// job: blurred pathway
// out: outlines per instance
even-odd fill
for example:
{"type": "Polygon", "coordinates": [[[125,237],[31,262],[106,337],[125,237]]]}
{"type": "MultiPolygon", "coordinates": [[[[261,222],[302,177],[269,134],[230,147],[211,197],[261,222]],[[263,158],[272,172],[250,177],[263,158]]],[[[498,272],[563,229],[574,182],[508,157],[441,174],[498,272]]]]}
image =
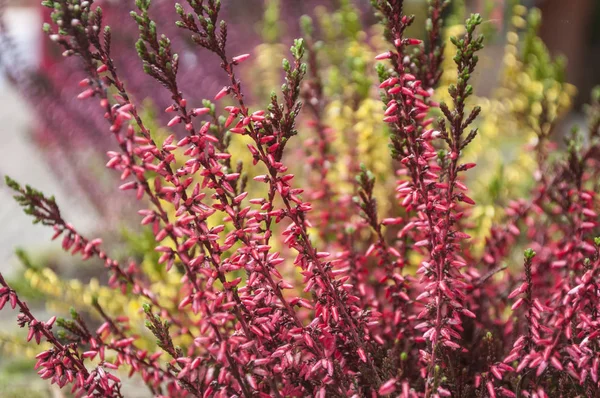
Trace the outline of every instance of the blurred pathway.
{"type": "Polygon", "coordinates": [[[15,266],[14,248],[18,246],[29,249],[41,249],[50,247],[59,248],[59,244],[51,241],[52,229],[41,225],[33,225],[31,217],[25,215],[12,197],[12,192],[4,185],[4,176],[8,175],[23,184],[28,184],[49,195],[54,195],[66,218],[75,221],[78,228],[88,230],[93,224],[93,213],[81,198],[64,191],[60,183],[60,171],[54,172],[50,170],[42,155],[29,139],[32,116],[26,110],[26,105],[16,92],[4,82],[0,82],[0,174],[2,178],[0,185],[0,272],[10,272],[11,267],[15,266]]]}
{"type": "MultiPolygon", "coordinates": [[[[8,175],[23,184],[29,184],[47,194],[55,196],[65,216],[84,231],[91,227],[94,219],[93,211],[84,203],[84,199],[66,193],[60,183],[60,171],[51,171],[45,161],[43,156],[30,140],[29,135],[33,125],[32,120],[33,116],[27,110],[27,105],[17,92],[4,81],[0,75],[0,254],[0,272],[10,274],[18,264],[15,260],[14,252],[15,246],[36,250],[60,247],[58,243],[49,241],[53,231],[47,227],[32,224],[32,219],[25,215],[13,199],[12,194],[4,184],[4,176],[8,175]]],[[[6,11],[5,21],[18,47],[22,48],[21,54],[26,62],[36,63],[39,52],[41,24],[38,8],[14,7],[6,11]]]]}

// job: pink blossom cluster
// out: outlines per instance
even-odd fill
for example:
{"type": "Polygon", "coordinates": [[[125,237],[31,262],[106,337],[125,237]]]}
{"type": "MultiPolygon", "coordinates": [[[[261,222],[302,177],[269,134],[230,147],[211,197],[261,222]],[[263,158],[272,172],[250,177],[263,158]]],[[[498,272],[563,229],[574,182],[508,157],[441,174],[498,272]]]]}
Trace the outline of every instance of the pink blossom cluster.
{"type": "Polygon", "coordinates": [[[529,199],[516,200],[507,207],[504,221],[492,229],[482,255],[472,250],[467,231],[471,200],[462,175],[476,165],[461,161],[461,152],[478,135],[474,123],[481,108],[468,109],[466,99],[474,92],[468,81],[476,67],[483,38],[474,32],[482,20],[477,14],[467,20],[465,36],[455,40],[457,77],[449,92],[452,104],[436,103],[432,98],[440,73],[439,25],[446,2],[431,1],[430,18],[435,24],[426,43],[403,35],[414,19],[402,13],[402,0],[381,0],[373,2],[384,23],[391,50],[377,56],[381,94],[396,167],[398,214],[379,215],[373,191],[377,181],[369,169],[357,167],[354,201],[337,194],[327,172],[331,129],[324,124],[318,71],[311,71],[309,92],[302,89],[308,66],[301,61],[308,50],[309,65],[316,65],[312,43],[297,39],[291,49],[293,60],[283,62],[285,83],[265,109],[250,110],[235,68],[250,55],[227,55],[227,24],[219,19],[220,1],[189,0],[187,6],[177,5],[178,23],[203,50],[202,57],[217,59],[228,81],[211,102],[195,103],[184,96],[189,89],[177,76],[179,60],[168,37],[159,35],[149,14],[150,0],[136,0],[138,11],[131,13],[141,32],[136,47],[146,73],[159,82],[170,96],[168,129],[184,126],[187,135],[178,139],[174,133],[159,143],[146,125],[113,62],[111,29],[102,25],[102,13],[88,1],[44,1],[53,8],[54,25],[46,29],[67,54],[80,56],[87,74],[78,98],[98,104],[116,145],[108,154],[107,167],[121,175],[120,191],[130,191],[139,200],[141,223],[153,231],[160,263],[169,271],[182,273],[176,312],[161,305],[139,266],[131,261],[126,267],[107,253],[99,239],[87,239],[62,218],[54,199],[7,179],[27,212],[62,236],[64,250],[102,260],[110,274],[109,285],[119,292],[144,297],[147,326],[158,342],[151,352],[139,348],[139,337],[128,332],[129,319],[109,313],[94,303],[104,322],[93,331],[75,310],[71,320],[38,321],[0,275],[0,308],[8,303],[20,309],[19,324],[29,329],[29,340],[47,340],[53,347],[37,356],[41,376],[61,386],[69,384],[77,396],[121,397],[120,373],[139,374],[155,396],[241,397],[364,396],[436,397],[457,396],[507,397],[594,396],[600,393],[598,367],[600,356],[600,245],[596,195],[600,173],[598,124],[591,125],[589,145],[570,145],[562,162],[538,164],[542,175],[529,199]],[[321,186],[303,188],[284,157],[287,144],[298,134],[303,98],[309,101],[309,125],[315,129],[313,166],[321,186]],[[245,171],[228,145],[232,133],[246,136],[253,167],[245,171]],[[511,247],[521,241],[531,247],[510,273],[504,263],[511,260],[511,247]],[[70,337],[59,341],[51,330],[55,321],[70,337]],[[194,342],[181,348],[173,341],[184,335],[194,342]],[[333,232],[336,242],[314,239],[313,228],[321,238],[333,232]],[[263,188],[259,197],[246,187],[253,183],[263,188]]]}

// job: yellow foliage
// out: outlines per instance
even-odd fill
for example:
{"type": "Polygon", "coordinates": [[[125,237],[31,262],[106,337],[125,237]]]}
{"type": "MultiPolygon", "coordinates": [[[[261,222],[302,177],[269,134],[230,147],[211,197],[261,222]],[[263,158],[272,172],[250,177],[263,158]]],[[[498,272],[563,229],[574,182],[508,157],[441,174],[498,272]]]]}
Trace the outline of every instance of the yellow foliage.
{"type": "MultiPolygon", "coordinates": [[[[87,284],[75,279],[67,279],[58,276],[55,272],[48,268],[36,269],[28,268],[24,275],[31,287],[44,295],[46,307],[50,313],[61,314],[68,313],[70,307],[75,307],[78,311],[89,314],[96,319],[99,323],[103,321],[93,304],[95,299],[106,313],[114,317],[119,316],[125,316],[129,318],[132,333],[144,337],[137,343],[140,348],[149,348],[154,346],[153,339],[144,326],[145,316],[141,306],[149,300],[131,295],[116,294],[112,288],[100,284],[98,280],[93,277],[87,284]]],[[[163,275],[156,272],[156,265],[147,258],[142,264],[143,273],[148,276],[151,282],[151,289],[162,307],[174,311],[178,310],[176,305],[179,301],[179,288],[181,275],[174,269],[163,275]]],[[[185,336],[174,339],[179,343],[185,342],[189,339],[185,336]]]]}
{"type": "Polygon", "coordinates": [[[2,332],[0,335],[0,351],[3,355],[29,359],[34,359],[36,355],[45,350],[49,349],[51,345],[43,340],[39,345],[26,342],[26,334],[22,333],[11,334],[2,332]]]}
{"type": "MultiPolygon", "coordinates": [[[[494,221],[503,215],[502,208],[507,198],[520,197],[531,184],[537,166],[534,157],[522,148],[537,137],[536,132],[546,132],[570,109],[575,87],[560,80],[561,63],[551,59],[547,51],[535,34],[537,21],[535,11],[528,16],[526,7],[516,6],[513,11],[512,26],[507,34],[500,74],[500,84],[490,98],[474,96],[469,100],[470,106],[480,106],[482,110],[475,127],[480,131],[475,140],[468,146],[464,156],[465,161],[478,163],[478,167],[468,174],[468,185],[478,205],[473,211],[473,218],[478,222],[472,234],[476,237],[477,247],[482,249],[485,236],[494,221]],[[540,126],[539,121],[543,112],[546,122],[540,126]],[[524,35],[518,33],[524,29],[529,29],[524,35]]],[[[457,37],[464,33],[464,25],[446,27],[444,39],[447,43],[444,55],[443,74],[435,96],[437,100],[451,103],[447,88],[456,78],[456,66],[453,60],[455,48],[448,40],[453,36],[457,37]]]]}

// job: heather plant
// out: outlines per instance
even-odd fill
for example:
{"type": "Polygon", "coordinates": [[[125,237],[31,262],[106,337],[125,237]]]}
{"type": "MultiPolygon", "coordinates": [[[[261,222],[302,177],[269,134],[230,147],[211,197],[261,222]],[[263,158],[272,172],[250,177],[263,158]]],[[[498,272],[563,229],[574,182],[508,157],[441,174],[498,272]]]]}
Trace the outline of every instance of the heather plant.
{"type": "MultiPolygon", "coordinates": [[[[62,214],[55,199],[6,177],[19,202],[34,221],[53,228],[65,251],[104,263],[108,277],[107,283],[67,284],[23,255],[32,284],[51,294],[83,297],[67,318],[38,319],[18,293],[0,274],[0,305],[19,309],[18,325],[27,330],[27,339],[43,345],[35,366],[41,377],[80,396],[124,396],[123,377],[139,375],[153,396],[270,396],[533,397],[598,395],[600,245],[598,215],[600,96],[595,92],[588,109],[589,127],[571,130],[562,149],[552,153],[555,122],[568,104],[560,63],[551,61],[535,34],[535,10],[522,48],[511,35],[509,52],[513,57],[502,88],[519,94],[517,104],[496,103],[514,117],[507,122],[534,135],[532,184],[521,189],[496,218],[480,249],[469,235],[477,206],[467,187],[475,163],[464,157],[490,123],[472,85],[484,39],[478,32],[483,21],[479,15],[470,15],[460,33],[445,42],[442,25],[448,1],[430,0],[424,41],[407,35],[415,18],[403,12],[403,0],[374,0],[372,4],[382,24],[372,40],[361,33],[348,2],[336,12],[343,29],[320,44],[311,19],[303,18],[305,38],[295,40],[282,66],[283,86],[271,94],[266,107],[251,108],[245,94],[254,84],[238,70],[252,55],[229,52],[227,23],[222,20],[219,0],[193,0],[175,6],[176,24],[196,46],[203,63],[218,65],[226,81],[210,101],[190,98],[195,87],[180,74],[180,59],[162,21],[153,17],[150,0],[138,0],[131,16],[140,34],[135,47],[149,80],[169,98],[161,129],[148,121],[116,64],[116,40],[93,1],[61,0],[42,3],[52,9],[52,23],[43,28],[68,57],[77,57],[85,76],[77,98],[98,108],[115,147],[107,152],[108,166],[123,179],[119,189],[136,197],[145,234],[132,239],[142,255],[127,262],[116,257],[100,239],[84,237],[62,214]],[[364,122],[375,141],[368,151],[350,120],[337,123],[328,111],[337,107],[353,117],[380,118],[379,122],[364,122]],[[372,106],[377,94],[364,73],[375,59],[381,106],[372,106]],[[310,168],[293,167],[298,159],[305,159],[310,168]],[[389,143],[388,151],[376,144],[383,136],[389,143]],[[533,86],[513,84],[510,74],[533,86]],[[526,247],[519,259],[515,263],[515,248],[526,247]]],[[[327,35],[326,16],[318,24],[327,35]]]]}
{"type": "MultiPolygon", "coordinates": [[[[0,70],[24,98],[36,116],[31,133],[33,143],[37,146],[52,170],[60,170],[59,181],[69,189],[84,197],[95,211],[99,219],[109,225],[122,221],[130,227],[134,222],[127,216],[134,211],[129,207],[131,201],[121,197],[119,201],[106,201],[102,198],[110,191],[115,182],[112,176],[103,173],[105,153],[111,148],[112,140],[103,133],[104,119],[87,104],[77,100],[79,86],[65,85],[65,81],[72,78],[79,80],[86,77],[78,63],[62,56],[60,48],[46,38],[42,41],[40,68],[22,61],[21,51],[14,45],[11,34],[0,19],[0,70]]],[[[147,80],[136,52],[134,44],[138,37],[138,30],[129,15],[133,2],[125,1],[99,0],[98,4],[102,6],[104,22],[111,25],[114,34],[120,38],[113,43],[113,50],[121,55],[115,60],[123,79],[127,81],[129,94],[143,102],[142,116],[152,130],[156,130],[168,122],[167,114],[157,111],[167,107],[170,100],[168,92],[156,92],[154,85],[147,80]]],[[[163,30],[173,42],[184,61],[178,75],[196,88],[193,92],[188,93],[188,99],[200,102],[219,87],[226,83],[226,77],[222,75],[218,64],[208,64],[198,61],[194,46],[186,35],[175,26],[176,14],[172,12],[172,4],[164,0],[154,3],[152,12],[162,16],[163,30]]],[[[244,13],[225,2],[220,13],[237,26],[229,35],[228,41],[230,49],[235,52],[256,46],[260,43],[260,36],[256,34],[254,23],[247,23],[248,19],[259,20],[261,14],[248,15],[249,10],[260,10],[262,0],[243,0],[246,5],[244,13]]],[[[291,9],[278,14],[281,23],[293,28],[298,17],[312,8],[314,0],[307,0],[291,9]]],[[[43,7],[43,18],[49,22],[51,11],[43,7]]],[[[5,6],[0,4],[0,17],[7,18],[3,14],[5,6]]],[[[271,5],[266,11],[267,17],[273,14],[271,5]]],[[[287,33],[284,37],[295,34],[297,28],[287,33]]],[[[260,81],[264,76],[252,76],[260,81]]],[[[271,82],[279,83],[279,75],[276,80],[271,82]]],[[[265,54],[271,64],[269,54],[265,54]]],[[[326,0],[318,3],[330,3],[326,0]]]]}
{"type": "MultiPolygon", "coordinates": [[[[506,37],[499,85],[488,98],[475,93],[471,101],[482,107],[482,114],[475,122],[480,131],[485,131],[465,151],[465,159],[494,172],[478,173],[468,181],[478,206],[474,209],[471,217],[475,224],[470,232],[475,238],[487,234],[493,223],[501,220],[503,209],[511,199],[528,195],[535,181],[538,160],[527,151],[515,151],[514,148],[533,148],[539,144],[537,130],[532,125],[543,119],[550,134],[557,134],[559,123],[570,109],[575,88],[565,81],[564,60],[560,57],[552,58],[537,33],[540,23],[539,10],[516,5],[509,16],[510,22],[506,37]],[[544,108],[544,119],[539,118],[544,108]]],[[[435,93],[445,100],[447,91],[445,87],[452,83],[454,67],[448,61],[452,59],[451,49],[447,47],[440,88],[435,93]]],[[[447,29],[448,34],[460,34],[463,29],[459,24],[447,29]]],[[[556,145],[555,137],[543,145],[556,145]]]]}

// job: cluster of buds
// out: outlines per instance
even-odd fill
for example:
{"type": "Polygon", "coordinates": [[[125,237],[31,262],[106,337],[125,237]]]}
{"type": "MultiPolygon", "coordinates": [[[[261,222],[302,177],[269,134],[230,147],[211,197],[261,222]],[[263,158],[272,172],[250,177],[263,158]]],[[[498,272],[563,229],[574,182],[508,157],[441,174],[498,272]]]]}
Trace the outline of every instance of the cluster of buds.
{"type": "Polygon", "coordinates": [[[413,327],[423,334],[416,341],[429,340],[429,349],[421,351],[421,358],[427,378],[427,391],[434,391],[443,396],[448,392],[440,383],[437,369],[438,351],[446,348],[452,350],[464,350],[460,343],[464,317],[475,318],[475,314],[465,306],[467,291],[471,286],[468,275],[462,271],[468,264],[460,252],[460,241],[471,237],[457,229],[463,213],[458,206],[459,201],[474,206],[474,201],[465,194],[466,186],[458,180],[458,173],[472,168],[474,164],[459,164],[460,151],[475,137],[476,129],[464,136],[464,132],[477,116],[480,108],[475,108],[467,118],[464,113],[465,100],[473,91],[467,82],[477,62],[475,52],[482,48],[482,37],[474,36],[474,30],[481,22],[480,16],[474,16],[467,20],[467,32],[464,38],[456,42],[458,53],[455,59],[458,67],[458,85],[449,87],[455,108],[451,110],[444,104],[437,104],[429,99],[433,91],[424,89],[423,83],[410,72],[413,62],[406,47],[421,44],[419,40],[403,38],[404,31],[412,22],[412,18],[396,14],[396,9],[402,6],[402,1],[390,8],[383,1],[379,9],[384,16],[395,50],[378,55],[377,60],[389,59],[393,67],[391,72],[381,66],[379,70],[386,108],[384,121],[390,124],[392,131],[392,153],[402,166],[400,174],[408,177],[398,184],[397,190],[400,203],[413,218],[408,221],[401,232],[415,238],[414,247],[423,249],[426,257],[417,272],[422,275],[423,292],[416,298],[425,306],[416,319],[420,322],[413,327]],[[428,117],[431,106],[440,106],[448,124],[442,119],[439,123],[440,131],[432,129],[433,119],[428,117]],[[440,154],[431,141],[436,139],[444,140],[449,150],[440,154]]]}
{"type": "MultiPolygon", "coordinates": [[[[57,320],[56,316],[51,317],[48,321],[41,321],[34,317],[25,302],[21,301],[17,294],[8,284],[2,275],[0,275],[0,310],[9,301],[12,308],[20,310],[16,323],[22,328],[28,328],[27,341],[34,341],[39,345],[43,340],[53,346],[48,350],[42,352],[36,356],[35,368],[42,379],[48,380],[62,388],[67,385],[71,385],[71,392],[81,396],[99,396],[122,397],[120,390],[120,379],[114,375],[104,370],[103,366],[98,366],[91,370],[87,369],[84,363],[86,357],[78,352],[76,344],[64,344],[53,334],[52,329],[57,320]]],[[[111,369],[117,369],[110,364],[104,364],[111,369]]]]}

